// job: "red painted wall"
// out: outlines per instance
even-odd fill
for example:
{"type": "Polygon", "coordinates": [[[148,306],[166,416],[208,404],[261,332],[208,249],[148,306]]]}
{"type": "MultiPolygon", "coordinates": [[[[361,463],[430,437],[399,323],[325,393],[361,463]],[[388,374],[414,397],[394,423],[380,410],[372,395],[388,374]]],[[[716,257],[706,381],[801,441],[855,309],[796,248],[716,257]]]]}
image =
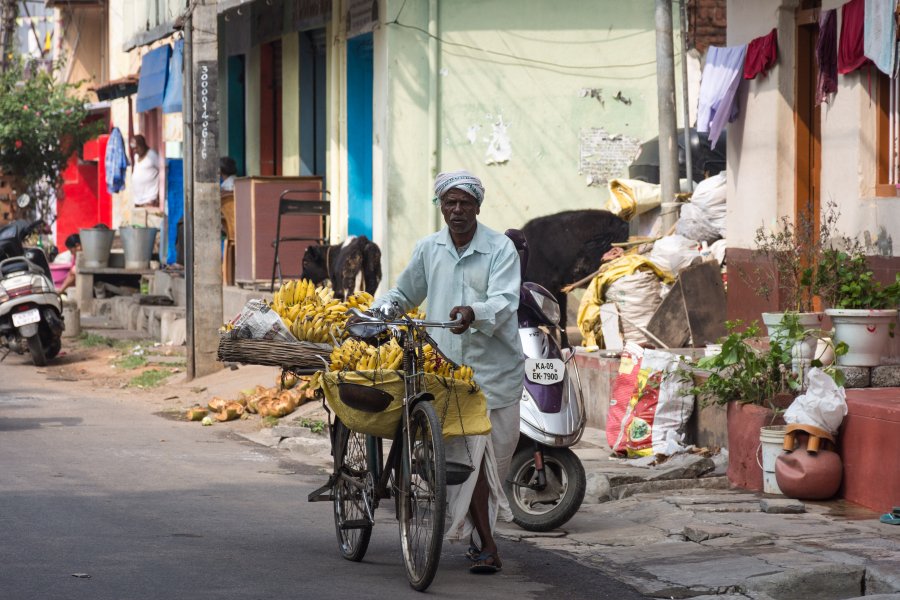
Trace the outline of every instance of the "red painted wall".
{"type": "Polygon", "coordinates": [[[84,160],[80,160],[76,154],[72,156],[63,174],[62,195],[57,202],[57,243],[61,251],[65,249],[64,242],[68,235],[78,232],[80,228],[93,226],[101,222],[112,227],[112,199],[107,190],[105,172],[105,154],[109,136],[105,134],[85,144],[83,151],[84,160]]]}

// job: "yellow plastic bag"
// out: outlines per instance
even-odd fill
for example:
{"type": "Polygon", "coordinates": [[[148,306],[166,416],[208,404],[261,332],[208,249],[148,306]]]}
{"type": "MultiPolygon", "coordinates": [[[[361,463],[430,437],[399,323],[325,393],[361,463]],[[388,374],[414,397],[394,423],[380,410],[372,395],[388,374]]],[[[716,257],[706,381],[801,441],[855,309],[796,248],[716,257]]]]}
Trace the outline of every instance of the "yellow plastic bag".
{"type": "MultiPolygon", "coordinates": [[[[402,401],[405,391],[403,371],[366,371],[327,372],[322,375],[320,384],[328,404],[340,420],[352,430],[387,439],[393,439],[402,415],[402,401]],[[375,386],[394,398],[384,411],[377,413],[364,412],[347,406],[340,400],[339,385],[343,382],[375,386]]],[[[482,391],[469,383],[428,373],[424,375],[426,391],[434,396],[433,406],[442,424],[444,437],[467,435],[482,435],[490,432],[491,426],[487,415],[486,400],[482,391]]]]}

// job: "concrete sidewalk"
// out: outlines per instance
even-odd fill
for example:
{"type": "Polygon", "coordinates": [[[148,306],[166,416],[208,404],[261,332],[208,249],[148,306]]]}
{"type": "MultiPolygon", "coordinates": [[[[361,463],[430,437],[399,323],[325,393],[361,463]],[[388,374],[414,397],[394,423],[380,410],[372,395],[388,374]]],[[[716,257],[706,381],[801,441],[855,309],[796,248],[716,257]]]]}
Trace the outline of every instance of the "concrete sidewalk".
{"type": "MultiPolygon", "coordinates": [[[[543,534],[529,533],[511,524],[500,524],[499,533],[510,543],[527,543],[546,550],[561,553],[612,576],[652,598],[716,597],[721,599],[790,600],[799,599],[833,600],[859,597],[900,599],[900,527],[879,523],[879,514],[844,501],[803,503],[779,497],[730,489],[724,474],[726,456],[678,455],[657,466],[648,464],[652,459],[611,459],[603,431],[589,428],[575,451],[584,463],[588,478],[588,494],[580,511],[562,530],[543,534]]],[[[283,450],[290,458],[323,468],[323,480],[332,463],[327,435],[313,433],[299,423],[304,419],[326,417],[320,402],[309,402],[272,429],[249,427],[253,421],[220,424],[257,443],[283,450]]],[[[180,385],[207,388],[205,394],[227,396],[258,383],[270,386],[278,369],[262,367],[243,367],[180,385]]]]}

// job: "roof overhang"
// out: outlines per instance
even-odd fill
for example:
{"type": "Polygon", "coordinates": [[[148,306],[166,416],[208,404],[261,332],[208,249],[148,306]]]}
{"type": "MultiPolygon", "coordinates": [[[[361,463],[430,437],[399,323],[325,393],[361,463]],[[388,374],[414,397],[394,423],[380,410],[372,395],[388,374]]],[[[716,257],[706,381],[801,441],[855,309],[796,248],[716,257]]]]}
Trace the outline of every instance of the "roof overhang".
{"type": "Polygon", "coordinates": [[[135,94],[137,90],[139,79],[138,75],[128,75],[126,77],[110,81],[102,85],[89,88],[96,93],[100,101],[112,100],[129,96],[135,94]]]}

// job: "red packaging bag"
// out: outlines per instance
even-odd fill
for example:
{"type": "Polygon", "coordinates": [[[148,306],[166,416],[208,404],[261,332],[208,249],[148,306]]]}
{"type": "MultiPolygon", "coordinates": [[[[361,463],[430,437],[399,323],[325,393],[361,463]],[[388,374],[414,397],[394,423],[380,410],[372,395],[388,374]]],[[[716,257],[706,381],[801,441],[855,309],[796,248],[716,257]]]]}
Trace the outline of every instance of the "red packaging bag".
{"type": "Polygon", "coordinates": [[[607,416],[606,430],[607,442],[612,450],[618,453],[625,453],[623,425],[627,418],[630,411],[630,404],[638,388],[638,379],[641,365],[642,351],[640,347],[629,347],[621,355],[619,370],[614,383],[607,416]]]}

